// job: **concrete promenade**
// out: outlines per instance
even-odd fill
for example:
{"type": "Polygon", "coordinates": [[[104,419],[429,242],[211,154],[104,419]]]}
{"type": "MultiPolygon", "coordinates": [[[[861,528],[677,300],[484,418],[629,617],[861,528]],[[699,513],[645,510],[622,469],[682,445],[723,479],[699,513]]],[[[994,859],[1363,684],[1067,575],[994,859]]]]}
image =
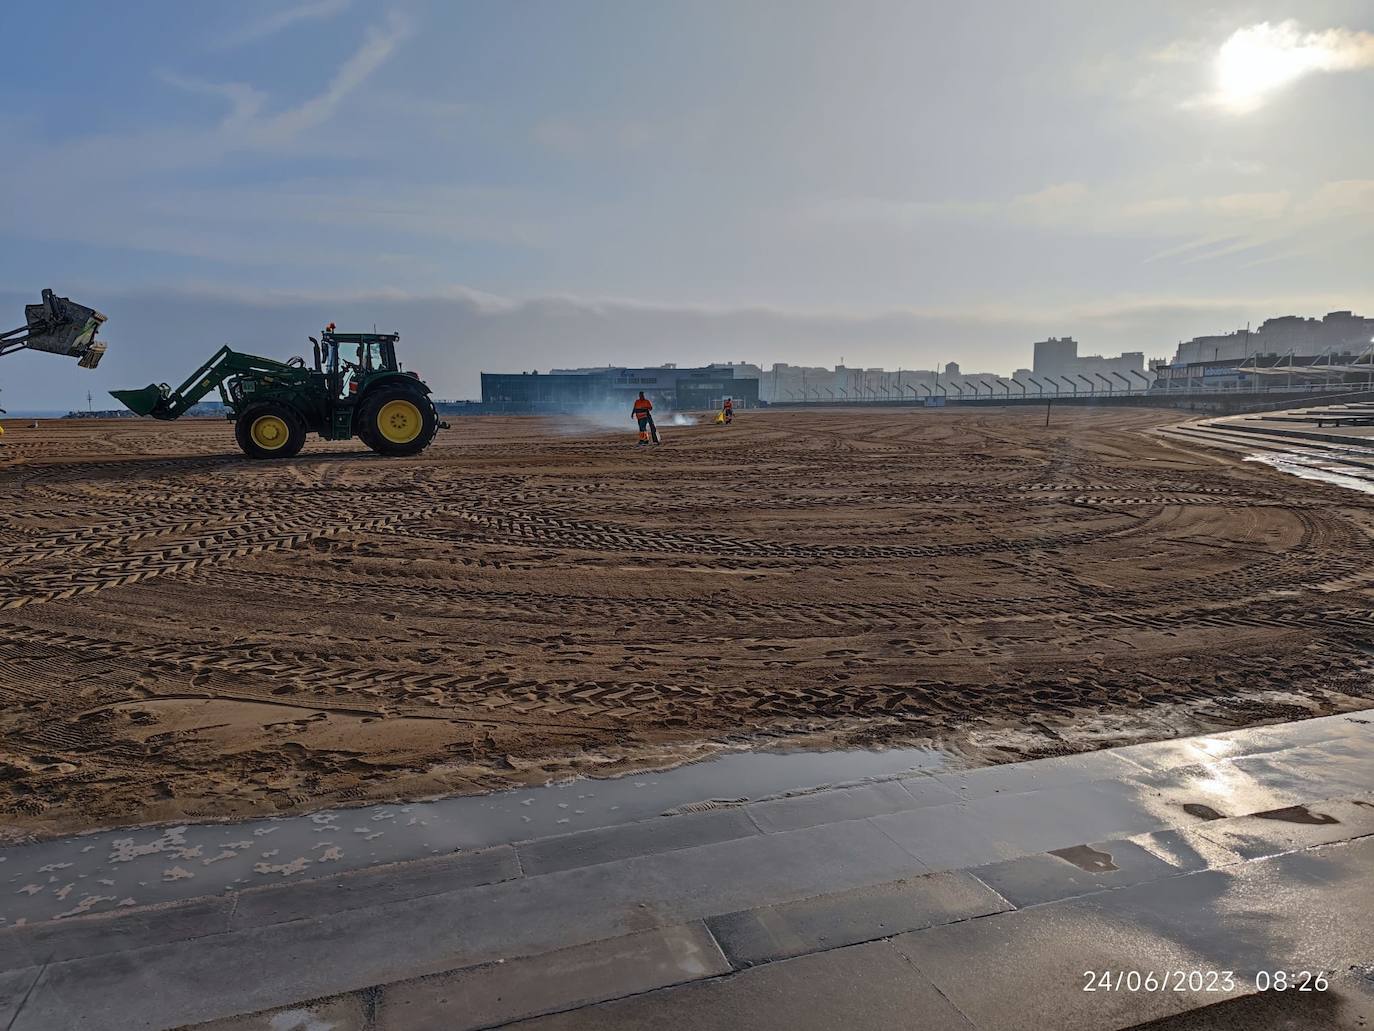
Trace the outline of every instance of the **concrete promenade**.
{"type": "Polygon", "coordinates": [[[261,887],[25,924],[0,931],[0,1016],[13,1031],[181,1027],[307,1031],[378,1029],[569,1028],[1122,1028],[1161,1019],[1160,1028],[1374,1027],[1374,717],[1374,711],[969,771],[927,772],[784,798],[672,815],[261,887]]]}

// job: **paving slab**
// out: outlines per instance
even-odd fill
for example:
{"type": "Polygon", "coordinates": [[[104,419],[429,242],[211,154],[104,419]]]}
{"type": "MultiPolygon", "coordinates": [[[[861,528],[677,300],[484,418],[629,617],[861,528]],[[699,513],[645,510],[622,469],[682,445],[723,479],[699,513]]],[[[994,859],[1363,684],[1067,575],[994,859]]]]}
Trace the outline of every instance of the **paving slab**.
{"type": "Polygon", "coordinates": [[[665,817],[619,827],[597,829],[523,843],[517,846],[521,867],[526,875],[531,876],[631,857],[670,851],[756,835],[759,830],[742,808],[735,808],[665,817]]]}
{"type": "Polygon", "coordinates": [[[237,894],[234,902],[232,927],[237,928],[270,924],[406,900],[515,879],[522,874],[516,851],[508,845],[403,864],[391,864],[338,875],[245,890],[237,894]]]}
{"type": "Polygon", "coordinates": [[[936,806],[870,818],[871,822],[932,870],[968,868],[1040,852],[1052,847],[1148,832],[1167,826],[1167,818],[1140,801],[1138,792],[1119,782],[1078,782],[1027,794],[994,795],[978,798],[965,804],[936,806]]]}
{"type": "Polygon", "coordinates": [[[1202,762],[1239,758],[1290,749],[1300,745],[1362,735],[1374,740],[1373,727],[1354,722],[1348,713],[1329,716],[1178,739],[1119,746],[1110,749],[1110,753],[1146,768],[1156,770],[1202,762]]]}
{"type": "Polygon", "coordinates": [[[1018,908],[1114,889],[1188,872],[1169,862],[1156,851],[1151,851],[1127,839],[1064,848],[971,869],[970,873],[1018,908]]]}
{"type": "Polygon", "coordinates": [[[1105,1029],[1126,1027],[1252,992],[1258,971],[1344,970],[1374,954],[1374,927],[1349,915],[1368,911],[1374,896],[1368,876],[1374,859],[1374,839],[1365,839],[1182,876],[899,936],[892,941],[978,1026],[991,1029],[1040,1028],[1105,1029]],[[1180,971],[1232,971],[1233,991],[1082,991],[1086,974],[1180,971]]]}
{"type": "Polygon", "coordinates": [[[727,973],[730,967],[704,924],[696,921],[512,961],[491,964],[382,987],[377,994],[376,1031],[466,1031],[499,1025],[516,1019],[561,1011],[727,973]]]}
{"type": "Polygon", "coordinates": [[[0,973],[0,1018],[7,1030],[11,1027],[16,1015],[36,983],[42,971],[42,966],[36,965],[31,967],[8,970],[0,973]]]}
{"type": "Polygon", "coordinates": [[[1006,900],[974,878],[960,872],[943,872],[879,885],[717,916],[706,922],[731,964],[738,968],[869,941],[920,928],[1000,912],[1010,908],[1006,900]]]}
{"type": "Polygon", "coordinates": [[[885,942],[876,942],[763,965],[728,977],[698,982],[507,1026],[525,1031],[677,1031],[831,1031],[847,1027],[869,1031],[972,1031],[972,1025],[914,968],[885,942]]]}
{"type": "Polygon", "coordinates": [[[949,756],[933,748],[822,751],[732,752],[673,769],[601,779],[585,778],[533,787],[407,803],[385,803],[239,821],[153,825],[95,832],[0,848],[0,897],[0,925],[52,919],[77,909],[115,911],[129,898],[141,907],[236,891],[244,888],[461,853],[583,830],[627,825],[673,813],[693,812],[703,800],[736,798],[744,788],[753,799],[947,767],[949,756]]]}
{"type": "Polygon", "coordinates": [[[1142,766],[1130,760],[1120,749],[1101,750],[1021,763],[1015,763],[955,772],[926,774],[929,779],[951,790],[964,802],[999,794],[1017,794],[1102,780],[1128,778],[1142,772],[1142,766]]]}
{"type": "Polygon", "coordinates": [[[1206,869],[1218,869],[1242,861],[1240,855],[1202,835],[1202,825],[1192,827],[1176,828],[1133,836],[1128,840],[1176,867],[1182,872],[1194,872],[1206,869]]]}
{"type": "Polygon", "coordinates": [[[1263,782],[1302,793],[1307,798],[1334,797],[1366,793],[1374,781],[1374,742],[1348,739],[1335,739],[1300,747],[1235,760],[1235,765],[1263,782]]]}
{"type": "MultiPolygon", "coordinates": [[[[767,905],[900,878],[925,871],[907,853],[862,820],[843,824],[754,837],[345,911],[319,913],[313,918],[251,926],[207,938],[52,964],[15,1027],[71,1030],[108,1027],[110,999],[117,1000],[127,1027],[158,1027],[221,1018],[470,965],[545,952],[758,905],[767,905]]],[[[265,921],[273,914],[257,912],[250,917],[265,921]]]]}
{"type": "Polygon", "coordinates": [[[1338,981],[1325,991],[1293,991],[1256,993],[1136,1026],[1132,1031],[1309,1031],[1365,1031],[1374,1025],[1374,993],[1365,992],[1338,981]]]}
{"type": "Polygon", "coordinates": [[[1198,828],[1198,833],[1246,859],[1254,859],[1302,848],[1357,838],[1374,833],[1374,800],[1327,800],[1291,806],[1237,818],[1208,822],[1198,828]]]}
{"type": "Polygon", "coordinates": [[[908,810],[927,805],[955,803],[960,799],[956,793],[928,776],[883,782],[842,790],[833,790],[757,803],[749,806],[747,812],[763,832],[772,833],[908,810]]]}
{"type": "Polygon", "coordinates": [[[1295,804],[1312,797],[1310,793],[1287,778],[1271,782],[1262,775],[1263,767],[1251,770],[1228,760],[1183,765],[1144,773],[1129,781],[1166,808],[1204,807],[1224,817],[1239,816],[1295,804]]]}
{"type": "Polygon", "coordinates": [[[66,960],[221,933],[227,930],[235,901],[230,897],[216,897],[132,910],[126,913],[114,912],[0,930],[0,969],[12,969],[32,964],[66,960]]]}
{"type": "MultiPolygon", "coordinates": [[[[893,939],[894,947],[913,962],[974,1024],[986,1031],[1043,1031],[1105,1031],[1176,1013],[1251,989],[1242,982],[1232,993],[1192,991],[1174,992],[1085,991],[1086,973],[1208,970],[1213,966],[1208,952],[1175,940],[1164,928],[1123,922],[1117,914],[1101,912],[1083,898],[920,931],[893,939]]],[[[1225,879],[1224,873],[1204,872],[1170,880],[1196,882],[1201,878],[1225,879]]],[[[1208,885],[1220,895],[1221,885],[1208,885]]]]}
{"type": "Polygon", "coordinates": [[[1368,913],[1374,905],[1374,884],[1369,875],[1374,866],[1374,837],[1294,852],[1082,900],[1118,917],[1124,925],[1139,924],[1154,927],[1208,952],[1215,966],[1225,965],[1249,977],[1259,970],[1345,970],[1356,964],[1368,964],[1374,953],[1374,923],[1351,915],[1368,913]],[[1206,878],[1220,877],[1221,893],[1209,902],[1206,878]],[[1195,880],[1203,887],[1195,891],[1188,887],[1195,880]]]}
{"type": "Polygon", "coordinates": [[[193,1025],[185,1025],[178,1031],[374,1031],[371,1001],[360,995],[351,994],[323,1000],[193,1025]]]}

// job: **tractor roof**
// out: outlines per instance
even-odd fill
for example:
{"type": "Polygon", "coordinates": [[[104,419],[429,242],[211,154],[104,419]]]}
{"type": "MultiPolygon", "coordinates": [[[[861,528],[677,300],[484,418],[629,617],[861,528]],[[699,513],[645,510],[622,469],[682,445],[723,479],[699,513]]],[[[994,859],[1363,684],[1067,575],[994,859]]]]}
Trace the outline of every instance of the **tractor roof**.
{"type": "Polygon", "coordinates": [[[387,342],[395,343],[399,338],[399,333],[386,334],[372,333],[346,333],[325,331],[322,335],[322,340],[346,344],[363,344],[387,342]]]}

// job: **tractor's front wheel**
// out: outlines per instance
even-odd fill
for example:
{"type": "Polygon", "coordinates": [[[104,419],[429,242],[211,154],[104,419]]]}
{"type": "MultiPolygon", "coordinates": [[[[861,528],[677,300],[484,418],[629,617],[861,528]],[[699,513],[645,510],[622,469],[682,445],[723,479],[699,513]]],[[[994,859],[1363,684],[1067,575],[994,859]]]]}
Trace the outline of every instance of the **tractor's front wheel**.
{"type": "Polygon", "coordinates": [[[438,429],[438,414],[432,402],[424,393],[393,387],[384,387],[368,395],[363,402],[358,418],[358,436],[368,447],[379,454],[396,457],[418,454],[431,443],[438,429]]]}
{"type": "Polygon", "coordinates": [[[248,457],[256,459],[289,458],[299,453],[304,444],[306,433],[303,423],[290,407],[276,402],[262,402],[248,407],[238,417],[235,424],[235,436],[240,448],[248,457]]]}

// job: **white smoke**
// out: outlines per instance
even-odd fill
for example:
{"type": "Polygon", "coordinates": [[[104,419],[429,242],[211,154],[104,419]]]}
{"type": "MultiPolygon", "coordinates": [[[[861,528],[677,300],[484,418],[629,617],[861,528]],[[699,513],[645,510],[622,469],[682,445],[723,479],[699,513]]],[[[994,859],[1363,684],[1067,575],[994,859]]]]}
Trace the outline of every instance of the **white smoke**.
{"type": "MultiPolygon", "coordinates": [[[[568,437],[600,436],[610,432],[637,435],[638,431],[637,421],[631,417],[628,411],[620,408],[603,407],[583,409],[576,412],[555,416],[547,416],[541,421],[559,436],[568,437]]],[[[663,426],[682,427],[696,425],[697,417],[679,412],[666,413],[658,412],[656,421],[661,437],[663,426]]]]}

